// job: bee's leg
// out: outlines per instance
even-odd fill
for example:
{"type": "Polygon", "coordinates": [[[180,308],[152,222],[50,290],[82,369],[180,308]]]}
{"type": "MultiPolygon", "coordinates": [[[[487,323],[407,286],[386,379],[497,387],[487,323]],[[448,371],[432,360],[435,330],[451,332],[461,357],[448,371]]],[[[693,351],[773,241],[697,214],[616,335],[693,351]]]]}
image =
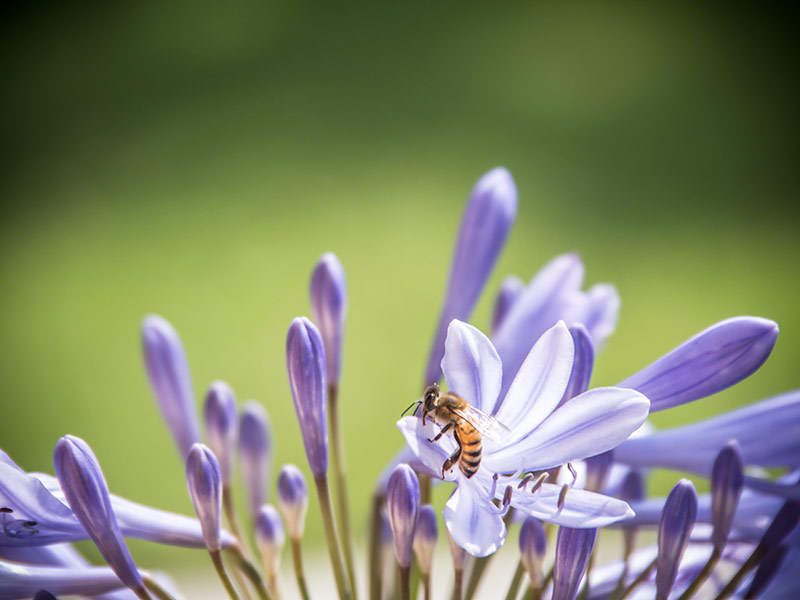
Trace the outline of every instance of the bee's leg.
{"type": "Polygon", "coordinates": [[[435,442],[441,438],[443,434],[444,434],[452,427],[452,423],[447,423],[434,438],[430,439],[429,437],[428,441],[431,442],[435,442]]]}
{"type": "Polygon", "coordinates": [[[460,443],[459,446],[453,453],[444,463],[442,469],[442,479],[444,479],[444,475],[446,471],[450,470],[453,466],[459,460],[462,450],[460,443]]]}

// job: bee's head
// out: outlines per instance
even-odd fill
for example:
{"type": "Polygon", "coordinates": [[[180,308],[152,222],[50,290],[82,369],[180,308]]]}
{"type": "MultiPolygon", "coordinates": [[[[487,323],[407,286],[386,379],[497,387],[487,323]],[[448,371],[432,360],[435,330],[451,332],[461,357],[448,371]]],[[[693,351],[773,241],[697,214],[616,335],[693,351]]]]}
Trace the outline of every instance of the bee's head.
{"type": "Polygon", "coordinates": [[[434,383],[426,388],[423,397],[423,415],[437,408],[438,404],[438,400],[440,392],[438,384],[434,383]]]}

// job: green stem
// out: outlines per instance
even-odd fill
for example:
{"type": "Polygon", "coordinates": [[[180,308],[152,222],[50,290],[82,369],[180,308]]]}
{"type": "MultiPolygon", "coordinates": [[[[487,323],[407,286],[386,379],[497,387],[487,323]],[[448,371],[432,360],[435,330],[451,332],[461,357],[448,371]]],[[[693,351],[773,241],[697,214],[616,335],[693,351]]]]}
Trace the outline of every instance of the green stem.
{"type": "Polygon", "coordinates": [[[453,600],[463,600],[463,568],[459,568],[455,567],[454,570],[454,581],[453,600]]]}
{"type": "Polygon", "coordinates": [[[334,464],[334,474],[336,482],[338,524],[341,530],[342,543],[346,568],[353,598],[357,598],[356,580],[354,563],[353,538],[351,529],[349,512],[347,500],[346,477],[346,465],[343,441],[338,406],[338,387],[335,383],[328,386],[328,402],[334,464]]]}
{"type": "Polygon", "coordinates": [[[272,600],[270,594],[265,585],[263,578],[255,565],[246,557],[240,545],[236,544],[227,549],[234,559],[237,567],[247,578],[253,586],[257,593],[260,600],[272,600]]]}
{"type": "Polygon", "coordinates": [[[381,511],[385,497],[377,491],[373,494],[370,524],[368,555],[369,569],[369,596],[370,600],[380,600],[381,596],[382,576],[381,553],[381,511]]]}
{"type": "Polygon", "coordinates": [[[400,575],[400,589],[401,593],[400,600],[410,600],[410,566],[406,567],[399,567],[400,575]]]}
{"type": "Polygon", "coordinates": [[[423,586],[424,596],[424,600],[432,600],[431,589],[431,573],[422,573],[421,577],[423,586]]]}
{"type": "Polygon", "coordinates": [[[679,600],[689,600],[704,582],[711,572],[721,557],[721,549],[715,547],[709,559],[698,574],[680,597],[679,600]]]}
{"type": "Polygon", "coordinates": [[[304,574],[302,559],[301,538],[291,540],[293,563],[297,581],[301,596],[303,600],[309,600],[309,595],[304,574]]]}
{"type": "Polygon", "coordinates": [[[622,594],[619,598],[619,600],[623,600],[632,593],[635,588],[640,584],[645,581],[655,567],[656,565],[657,559],[654,559],[645,569],[641,571],[631,584],[624,590],[622,594]]]}
{"type": "Polygon", "coordinates": [[[220,550],[209,551],[209,553],[213,564],[231,600],[241,600],[241,597],[235,587],[234,584],[223,563],[220,550]]]}
{"type": "Polygon", "coordinates": [[[519,560],[506,595],[506,600],[513,600],[517,597],[522,580],[525,573],[525,569],[521,560],[519,560]]]}
{"type": "Polygon", "coordinates": [[[315,482],[318,494],[329,553],[339,594],[341,600],[352,600],[352,593],[345,572],[345,568],[342,559],[336,525],[334,520],[328,483],[327,476],[315,477],[315,482]]]}
{"type": "Polygon", "coordinates": [[[732,594],[737,588],[743,579],[761,560],[767,554],[760,544],[748,558],[732,578],[714,600],[723,600],[732,594]]]}
{"type": "Polygon", "coordinates": [[[143,580],[145,585],[147,589],[151,592],[160,600],[176,600],[170,593],[165,590],[149,575],[143,575],[143,580]]]}

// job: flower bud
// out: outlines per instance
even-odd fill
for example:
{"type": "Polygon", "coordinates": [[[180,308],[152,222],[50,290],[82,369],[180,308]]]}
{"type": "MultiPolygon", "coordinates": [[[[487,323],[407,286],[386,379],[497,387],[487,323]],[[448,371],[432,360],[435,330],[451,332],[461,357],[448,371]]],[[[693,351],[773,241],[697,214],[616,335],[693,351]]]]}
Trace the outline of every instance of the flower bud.
{"type": "Polygon", "coordinates": [[[529,576],[532,586],[537,589],[541,588],[543,580],[542,575],[542,569],[544,560],[546,555],[547,545],[546,533],[540,520],[533,517],[528,517],[524,521],[519,534],[519,543],[521,558],[524,567],[529,576]]]}
{"type": "Polygon", "coordinates": [[[243,406],[240,419],[239,438],[239,450],[243,481],[252,517],[255,518],[261,505],[267,501],[271,468],[272,448],[272,437],[269,419],[266,409],[256,401],[248,401],[243,406]]]}
{"type": "Polygon", "coordinates": [[[290,538],[297,541],[303,537],[305,521],[309,501],[306,481],[301,471],[295,465],[287,464],[281,469],[278,479],[278,502],[284,517],[290,538]]]}
{"type": "Polygon", "coordinates": [[[176,331],[166,320],[156,315],[149,315],[142,322],[142,339],[145,364],[150,383],[166,423],[175,440],[184,461],[192,445],[201,440],[200,430],[195,407],[195,398],[187,358],[181,341],[176,331]]]}
{"type": "Polygon", "coordinates": [[[388,484],[386,501],[389,520],[394,540],[395,555],[401,568],[410,568],[413,550],[413,540],[419,514],[420,500],[420,488],[417,476],[408,465],[401,464],[394,469],[388,484]]]}
{"type": "Polygon", "coordinates": [[[259,510],[256,520],[256,539],[265,569],[268,574],[273,575],[278,572],[280,565],[280,557],[285,541],[283,524],[277,510],[271,505],[265,503],[259,510]]]}
{"type": "Polygon", "coordinates": [[[229,487],[232,482],[234,467],[234,457],[238,434],[238,420],[236,400],[233,391],[228,384],[222,381],[215,381],[209,388],[206,394],[204,409],[204,415],[206,431],[209,446],[219,461],[224,486],[229,487]]]}
{"type": "Polygon", "coordinates": [[[519,277],[511,275],[506,277],[503,281],[494,303],[492,317],[492,323],[491,330],[493,336],[501,325],[506,315],[524,288],[524,283],[519,277]]]}
{"type": "Polygon", "coordinates": [[[310,286],[312,313],[323,340],[325,349],[327,381],[329,385],[338,385],[341,374],[342,348],[347,306],[347,294],[345,273],[341,263],[334,253],[325,253],[319,260],[313,272],[310,286]]]}
{"type": "Polygon", "coordinates": [[[320,478],[326,475],[328,466],[326,362],[322,338],[317,328],[306,317],[300,317],[293,320],[288,332],[286,344],[286,359],[289,382],[310,468],[315,478],[320,478]]]}
{"type": "Polygon", "coordinates": [[[60,439],[55,448],[54,454],[55,472],[66,499],[76,516],[98,548],[103,557],[122,582],[134,591],[142,591],[145,587],[123,538],[111,505],[107,484],[96,457],[86,442],[77,437],[69,435],[60,439]]]}
{"type": "Polygon", "coordinates": [[[219,464],[213,452],[203,444],[197,443],[192,446],[187,459],[186,475],[189,492],[195,511],[200,522],[203,536],[207,549],[211,552],[219,552],[222,546],[221,541],[222,480],[219,464]]]}
{"type": "Polygon", "coordinates": [[[711,539],[715,549],[721,551],[726,543],[732,526],[733,520],[739,501],[744,482],[743,465],[741,454],[737,442],[731,442],[722,449],[717,457],[713,466],[711,480],[711,522],[713,527],[711,539]]]}
{"type": "Polygon", "coordinates": [[[668,598],[676,577],[682,556],[688,544],[691,531],[696,519],[698,498],[694,486],[690,480],[682,479],[674,487],[666,499],[663,510],[658,533],[658,555],[656,565],[656,580],[657,596],[658,600],[668,598]]]}
{"type": "Polygon", "coordinates": [[[423,574],[430,574],[432,565],[433,555],[438,536],[437,514],[431,505],[427,504],[420,507],[418,520],[414,536],[413,547],[420,569],[423,574]]]}
{"type": "Polygon", "coordinates": [[[596,529],[575,529],[560,526],[557,535],[553,576],[553,589],[552,600],[573,600],[576,596],[582,579],[587,567],[593,548],[597,531],[596,529]]]}
{"type": "Polygon", "coordinates": [[[474,188],[463,215],[458,234],[446,295],[428,361],[424,381],[431,384],[441,378],[441,363],[448,326],[453,319],[468,320],[479,297],[504,246],[516,215],[517,203],[517,189],[509,172],[503,168],[495,168],[482,176],[474,188]]]}

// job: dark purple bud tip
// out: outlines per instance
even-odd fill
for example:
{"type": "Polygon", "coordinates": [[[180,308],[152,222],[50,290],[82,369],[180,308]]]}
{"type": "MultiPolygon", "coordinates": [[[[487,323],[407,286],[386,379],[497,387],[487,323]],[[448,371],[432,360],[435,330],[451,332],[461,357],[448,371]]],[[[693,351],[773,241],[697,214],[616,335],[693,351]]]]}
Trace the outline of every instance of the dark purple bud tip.
{"type": "Polygon", "coordinates": [[[414,536],[413,547],[415,553],[422,573],[427,574],[431,572],[433,554],[438,537],[437,513],[430,504],[422,505],[419,511],[419,516],[414,536]]]}
{"type": "Polygon", "coordinates": [[[552,600],[573,600],[576,596],[582,579],[587,567],[593,548],[597,531],[596,529],[576,529],[568,528],[561,526],[558,531],[556,543],[555,559],[553,575],[553,591],[552,600]]]}
{"type": "Polygon", "coordinates": [[[186,475],[189,492],[195,511],[200,522],[204,541],[208,550],[213,553],[221,550],[222,479],[219,464],[213,452],[205,445],[198,443],[192,446],[187,459],[186,475]]]}
{"type": "Polygon", "coordinates": [[[657,598],[668,598],[676,577],[682,556],[689,542],[690,534],[696,519],[698,499],[694,486],[690,480],[682,479],[674,487],[666,499],[662,514],[658,535],[658,554],[656,566],[657,570],[656,577],[657,598]]]}
{"type": "Polygon", "coordinates": [[[256,520],[256,539],[262,558],[263,562],[268,573],[275,573],[279,569],[280,563],[280,557],[285,541],[285,537],[283,525],[281,518],[277,510],[271,505],[265,504],[259,510],[256,520]]]}
{"type": "Polygon", "coordinates": [[[310,288],[312,311],[313,316],[323,339],[326,356],[326,364],[328,383],[332,385],[338,384],[341,374],[342,348],[347,306],[347,294],[345,273],[341,263],[335,254],[329,252],[322,255],[313,271],[310,288]]]}
{"type": "Polygon", "coordinates": [[[520,530],[519,541],[521,558],[523,565],[530,578],[532,585],[537,588],[541,587],[542,581],[542,568],[547,549],[546,544],[546,535],[542,522],[533,517],[527,517],[520,530]]]}
{"type": "Polygon", "coordinates": [[[88,444],[80,438],[69,435],[60,439],[55,448],[54,461],[56,474],[67,501],[76,517],[84,527],[106,561],[122,582],[130,588],[136,590],[143,590],[143,582],[123,538],[111,505],[107,484],[97,459],[88,444]]]}
{"type": "Polygon", "coordinates": [[[243,406],[241,414],[239,433],[239,449],[243,483],[248,499],[248,503],[253,519],[262,505],[266,502],[271,469],[272,451],[272,437],[270,423],[266,409],[256,401],[248,401],[243,406]]]}
{"type": "Polygon", "coordinates": [[[286,360],[289,382],[310,468],[315,478],[320,478],[326,475],[328,465],[326,363],[325,353],[321,333],[306,317],[300,317],[293,320],[289,329],[286,342],[286,360]]]}
{"type": "Polygon", "coordinates": [[[142,321],[142,340],[145,365],[150,383],[166,423],[174,438],[183,458],[187,456],[192,444],[200,441],[200,430],[195,407],[195,397],[187,359],[181,340],[172,325],[158,315],[149,315],[142,321]]]}
{"type": "Polygon", "coordinates": [[[727,444],[719,453],[713,466],[711,478],[711,488],[712,504],[711,508],[712,542],[715,548],[721,551],[727,542],[744,483],[743,463],[741,453],[737,443],[734,441],[727,444]]]}
{"type": "Polygon", "coordinates": [[[388,483],[387,490],[387,510],[394,540],[394,545],[397,561],[402,568],[410,567],[413,551],[413,541],[419,515],[420,501],[420,490],[418,478],[412,469],[407,464],[401,464],[394,469],[388,483]]]}
{"type": "Polygon", "coordinates": [[[278,497],[279,505],[284,517],[290,538],[297,540],[301,539],[303,535],[305,520],[309,502],[306,481],[301,471],[295,465],[287,464],[281,469],[278,479],[278,497]]]}
{"type": "Polygon", "coordinates": [[[238,420],[236,399],[233,391],[229,385],[221,380],[212,383],[206,394],[204,409],[204,419],[209,446],[219,460],[223,481],[226,486],[231,485],[234,469],[234,458],[238,435],[238,420]]]}

